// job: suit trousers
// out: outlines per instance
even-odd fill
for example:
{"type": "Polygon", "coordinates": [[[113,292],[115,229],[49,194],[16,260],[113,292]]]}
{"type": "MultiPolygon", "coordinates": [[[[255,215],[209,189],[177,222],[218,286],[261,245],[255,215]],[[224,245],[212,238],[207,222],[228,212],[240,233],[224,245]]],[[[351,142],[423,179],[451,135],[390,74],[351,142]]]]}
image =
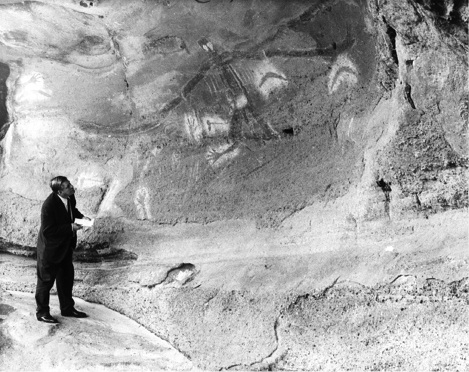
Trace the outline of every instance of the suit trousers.
{"type": "Polygon", "coordinates": [[[61,312],[66,312],[72,309],[75,303],[72,297],[72,293],[74,281],[74,268],[72,260],[73,256],[72,249],[60,263],[51,263],[38,258],[37,267],[37,282],[35,298],[37,306],[36,313],[39,316],[45,315],[50,313],[49,301],[50,299],[50,291],[56,281],[57,292],[59,300],[61,312]]]}

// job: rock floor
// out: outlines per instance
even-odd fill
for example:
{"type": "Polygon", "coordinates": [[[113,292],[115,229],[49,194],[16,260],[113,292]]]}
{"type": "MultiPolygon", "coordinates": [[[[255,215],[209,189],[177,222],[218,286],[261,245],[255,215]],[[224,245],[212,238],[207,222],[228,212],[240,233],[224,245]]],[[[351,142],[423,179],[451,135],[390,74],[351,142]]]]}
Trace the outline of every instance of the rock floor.
{"type": "MultiPolygon", "coordinates": [[[[100,262],[76,261],[74,295],[127,315],[128,331],[116,329],[115,313],[100,306],[78,301],[77,306],[92,316],[83,322],[66,318],[55,332],[49,333],[49,326],[37,322],[34,317],[35,259],[5,254],[0,255],[0,287],[9,291],[30,292],[21,296],[15,292],[4,292],[1,309],[5,314],[3,324],[5,340],[0,351],[5,360],[5,370],[25,370],[39,360],[44,361],[44,369],[69,370],[172,370],[281,370],[340,371],[344,370],[439,371],[468,370],[469,331],[468,324],[469,263],[467,211],[451,211],[426,218],[363,224],[358,232],[341,229],[334,225],[312,224],[311,232],[300,213],[281,230],[257,230],[248,224],[216,224],[137,229],[116,247],[130,253],[122,259],[104,258],[100,262]],[[36,349],[38,340],[45,338],[48,359],[40,358],[36,349]],[[172,344],[163,349],[153,335],[157,335],[172,344]],[[150,340],[139,337],[142,325],[150,332],[150,340]]],[[[57,315],[59,307],[55,304],[51,313],[57,315]]]]}
{"type": "Polygon", "coordinates": [[[76,307],[86,312],[90,317],[83,319],[66,318],[59,315],[57,295],[51,297],[51,314],[59,319],[60,323],[55,326],[36,321],[35,315],[35,302],[33,294],[10,291],[3,291],[1,298],[0,309],[1,335],[0,348],[2,356],[1,371],[154,371],[158,370],[191,371],[195,370],[191,362],[165,341],[159,338],[135,322],[122,315],[103,306],[76,299],[76,307]]]}

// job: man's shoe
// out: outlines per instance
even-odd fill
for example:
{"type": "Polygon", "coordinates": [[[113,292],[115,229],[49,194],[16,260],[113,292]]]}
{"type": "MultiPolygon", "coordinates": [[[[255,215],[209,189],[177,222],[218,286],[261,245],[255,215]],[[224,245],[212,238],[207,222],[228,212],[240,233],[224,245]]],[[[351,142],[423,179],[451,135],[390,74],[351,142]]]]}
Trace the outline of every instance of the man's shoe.
{"type": "Polygon", "coordinates": [[[57,319],[53,317],[49,314],[45,314],[47,315],[37,315],[37,320],[43,322],[52,324],[56,324],[59,323],[57,319]]]}
{"type": "Polygon", "coordinates": [[[61,312],[62,316],[68,317],[83,318],[87,317],[87,314],[79,311],[74,308],[72,308],[72,309],[65,312],[61,312]]]}

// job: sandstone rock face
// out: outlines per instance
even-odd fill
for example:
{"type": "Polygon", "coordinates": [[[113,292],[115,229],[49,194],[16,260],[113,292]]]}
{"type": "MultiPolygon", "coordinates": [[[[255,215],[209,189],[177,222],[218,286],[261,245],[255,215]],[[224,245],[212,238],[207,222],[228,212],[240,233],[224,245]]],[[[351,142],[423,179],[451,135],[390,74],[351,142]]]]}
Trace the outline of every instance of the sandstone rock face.
{"type": "MultiPolygon", "coordinates": [[[[342,184],[357,181],[360,173],[356,163],[361,153],[352,146],[338,145],[336,128],[345,103],[356,111],[366,110],[361,94],[379,96],[373,82],[375,49],[371,16],[365,3],[305,3],[257,2],[248,7],[244,4],[202,4],[186,1],[168,4],[145,2],[96,3],[94,7],[80,7],[75,3],[38,2],[7,4],[2,9],[9,21],[3,25],[4,62],[9,68],[7,105],[10,118],[3,143],[2,190],[8,199],[19,195],[27,200],[24,207],[48,193],[47,181],[54,174],[67,174],[86,201],[83,210],[99,217],[138,219],[159,223],[206,222],[222,219],[249,218],[257,220],[260,226],[278,226],[282,220],[324,194],[325,189],[340,196],[346,189],[342,184]],[[39,185],[31,191],[25,178],[39,185]],[[326,169],[340,167],[332,173],[326,169]]],[[[13,231],[16,223],[6,221],[3,235],[14,241],[33,245],[35,235],[13,231]]],[[[5,210],[3,219],[13,219],[16,213],[5,210]]]]}
{"type": "MultiPolygon", "coordinates": [[[[408,209],[436,210],[467,206],[466,175],[467,86],[463,85],[467,68],[463,28],[467,7],[447,5],[446,19],[424,5],[411,3],[315,2],[232,4],[203,4],[189,1],[174,3],[130,2],[85,4],[48,2],[5,3],[1,9],[7,21],[2,24],[3,59],[2,192],[6,201],[20,198],[15,208],[2,207],[2,235],[12,241],[33,245],[38,216],[20,212],[28,222],[16,231],[17,208],[35,206],[48,192],[47,182],[54,174],[66,174],[78,188],[85,212],[100,217],[146,220],[158,223],[199,222],[238,218],[255,219],[260,227],[275,227],[293,213],[316,201],[344,196],[351,186],[378,190],[376,183],[381,179],[394,185],[390,202],[395,214],[408,209]],[[463,34],[447,31],[450,26],[463,34]]],[[[376,201],[368,190],[363,197],[376,201]]]]}
{"type": "MultiPolygon", "coordinates": [[[[41,204],[50,191],[47,183],[54,175],[66,175],[77,188],[78,209],[96,219],[95,227],[81,234],[77,256],[83,263],[76,288],[81,295],[129,315],[168,340],[204,368],[317,368],[303,351],[311,336],[324,337],[307,323],[316,316],[327,329],[324,310],[357,300],[359,316],[347,309],[334,315],[329,327],[344,335],[358,324],[341,327],[336,319],[352,316],[375,318],[382,308],[395,318],[401,311],[366,296],[381,296],[399,275],[419,278],[408,323],[420,313],[431,314],[430,305],[415,305],[428,278],[436,277],[449,286],[469,275],[464,247],[467,243],[467,129],[469,115],[467,1],[396,0],[232,1],[13,1],[0,1],[0,234],[3,250],[30,255],[35,245],[41,204]],[[339,283],[359,282],[364,289],[338,287],[321,298],[320,293],[340,276],[339,283]]],[[[363,329],[370,337],[349,342],[371,342],[379,327],[368,323],[363,329]]],[[[325,365],[332,362],[325,348],[315,351],[325,365]]],[[[30,286],[6,281],[7,286],[30,291],[30,286]]],[[[435,332],[449,329],[448,323],[436,321],[435,332]]],[[[365,357],[351,367],[373,366],[365,357]]],[[[388,320],[380,318],[379,325],[386,328],[388,320]]],[[[335,347],[345,348],[337,337],[335,347]]],[[[393,369],[407,368],[404,361],[393,369]]]]}

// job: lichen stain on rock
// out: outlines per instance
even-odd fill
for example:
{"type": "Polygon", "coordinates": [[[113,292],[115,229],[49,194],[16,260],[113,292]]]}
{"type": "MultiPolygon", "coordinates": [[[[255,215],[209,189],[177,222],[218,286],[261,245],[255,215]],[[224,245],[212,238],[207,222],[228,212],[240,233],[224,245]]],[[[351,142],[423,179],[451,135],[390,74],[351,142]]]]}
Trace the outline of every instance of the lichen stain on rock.
{"type": "MultiPolygon", "coordinates": [[[[4,63],[0,62],[0,142],[6,134],[7,129],[7,125],[6,125],[9,121],[9,116],[7,108],[7,102],[8,90],[6,82],[10,74],[10,69],[8,65],[4,63]]],[[[0,154],[0,160],[1,158],[1,152],[0,154]]]]}
{"type": "Polygon", "coordinates": [[[425,195],[424,201],[419,195],[419,207],[432,213],[450,208],[461,208],[467,206],[467,160],[454,151],[445,138],[441,127],[437,121],[429,115],[407,112],[406,116],[406,123],[397,131],[396,136],[392,143],[388,145],[382,160],[383,166],[393,183],[398,184],[405,197],[410,194],[425,195]]]}
{"type": "Polygon", "coordinates": [[[110,39],[105,39],[101,36],[93,35],[87,35],[82,39],[76,47],[76,49],[85,54],[92,55],[97,55],[107,53],[111,48],[110,39]]]}

